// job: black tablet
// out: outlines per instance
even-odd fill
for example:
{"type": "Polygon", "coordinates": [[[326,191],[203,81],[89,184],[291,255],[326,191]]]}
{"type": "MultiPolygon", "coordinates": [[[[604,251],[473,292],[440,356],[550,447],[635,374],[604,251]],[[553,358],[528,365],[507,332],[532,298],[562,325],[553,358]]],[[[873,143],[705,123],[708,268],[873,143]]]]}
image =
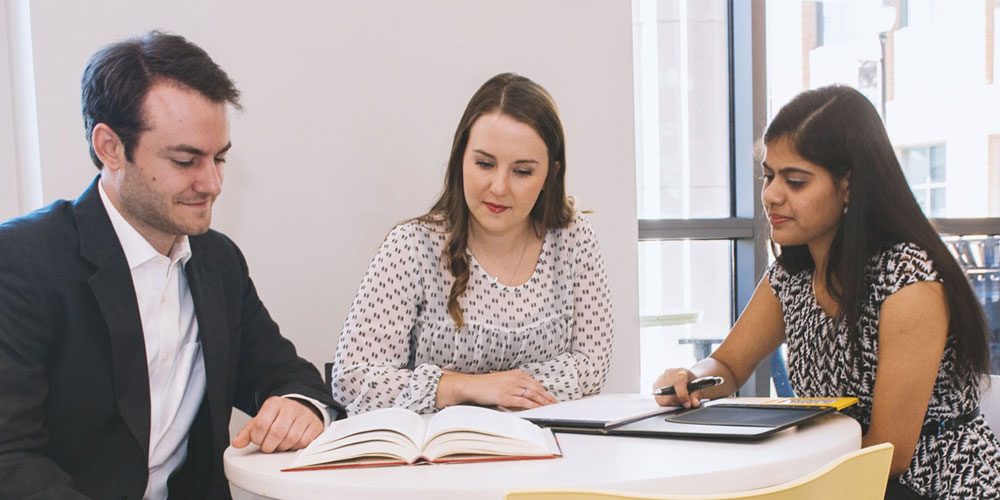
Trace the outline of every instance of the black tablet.
{"type": "Polygon", "coordinates": [[[798,425],[824,414],[836,412],[832,407],[798,407],[783,405],[766,405],[716,404],[673,413],[667,416],[654,416],[609,430],[606,434],[651,437],[679,437],[705,439],[740,440],[757,440],[765,438],[781,430],[798,425]]]}

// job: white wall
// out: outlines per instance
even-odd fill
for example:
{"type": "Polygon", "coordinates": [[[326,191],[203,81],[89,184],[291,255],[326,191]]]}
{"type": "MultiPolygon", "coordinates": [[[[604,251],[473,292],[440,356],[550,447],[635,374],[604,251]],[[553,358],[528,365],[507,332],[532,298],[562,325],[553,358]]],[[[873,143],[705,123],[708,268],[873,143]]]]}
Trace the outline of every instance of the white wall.
{"type": "Polygon", "coordinates": [[[232,236],[245,252],[262,298],[302,355],[320,366],[333,357],[339,333],[358,284],[383,237],[396,222],[425,212],[440,190],[451,136],[468,99],[481,83],[498,72],[515,70],[547,87],[561,107],[568,140],[568,189],[591,211],[610,275],[617,337],[609,390],[638,390],[637,250],[632,91],[631,3],[627,0],[517,0],[502,2],[455,0],[416,1],[258,2],[181,0],[154,3],[119,0],[68,2],[38,0],[30,4],[44,199],[75,198],[97,172],[89,161],[79,110],[79,80],[87,58],[103,44],[154,28],[180,33],[204,48],[229,72],[243,92],[245,111],[232,116],[232,141],[224,192],[216,206],[214,227],[232,236]]]}
{"type": "Polygon", "coordinates": [[[41,206],[42,200],[35,102],[30,30],[29,0],[0,0],[0,221],[28,212],[41,206]]]}
{"type": "Polygon", "coordinates": [[[0,2],[0,43],[3,47],[0,51],[0,222],[19,215],[18,206],[16,166],[14,151],[15,138],[14,133],[13,108],[14,103],[11,82],[11,73],[12,63],[10,38],[13,35],[7,12],[7,0],[0,2]]]}

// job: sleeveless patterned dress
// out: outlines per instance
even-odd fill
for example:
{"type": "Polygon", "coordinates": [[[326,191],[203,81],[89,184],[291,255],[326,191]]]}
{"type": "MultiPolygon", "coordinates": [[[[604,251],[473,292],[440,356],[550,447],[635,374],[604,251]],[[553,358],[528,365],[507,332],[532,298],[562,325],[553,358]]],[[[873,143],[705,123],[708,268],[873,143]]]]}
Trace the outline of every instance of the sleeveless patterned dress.
{"type": "MultiPolygon", "coordinates": [[[[781,304],[786,331],[790,382],[799,397],[857,396],[859,404],[845,411],[867,429],[871,419],[872,399],[878,356],[878,328],[879,312],[885,299],[907,285],[921,281],[940,281],[939,276],[927,254],[914,244],[902,243],[891,247],[872,258],[866,266],[868,294],[859,323],[862,340],[860,356],[852,356],[846,329],[820,307],[814,293],[812,268],[791,275],[774,262],[765,274],[781,304]]],[[[1000,443],[981,414],[968,424],[942,431],[936,435],[920,435],[909,469],[897,479],[915,491],[930,498],[953,499],[1000,499],[1000,443]]],[[[980,405],[979,384],[975,376],[958,376],[954,337],[948,337],[924,423],[947,421],[971,412],[980,405]]]]}

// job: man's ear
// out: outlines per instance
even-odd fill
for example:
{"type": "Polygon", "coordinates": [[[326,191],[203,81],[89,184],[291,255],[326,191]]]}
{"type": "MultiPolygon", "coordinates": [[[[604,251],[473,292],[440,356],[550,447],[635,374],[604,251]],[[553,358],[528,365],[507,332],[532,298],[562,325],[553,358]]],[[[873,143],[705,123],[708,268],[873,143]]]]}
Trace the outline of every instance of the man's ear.
{"type": "Polygon", "coordinates": [[[126,160],[125,157],[124,146],[118,135],[108,126],[103,123],[99,123],[94,128],[91,135],[91,144],[96,154],[104,166],[116,171],[123,166],[126,160]]]}

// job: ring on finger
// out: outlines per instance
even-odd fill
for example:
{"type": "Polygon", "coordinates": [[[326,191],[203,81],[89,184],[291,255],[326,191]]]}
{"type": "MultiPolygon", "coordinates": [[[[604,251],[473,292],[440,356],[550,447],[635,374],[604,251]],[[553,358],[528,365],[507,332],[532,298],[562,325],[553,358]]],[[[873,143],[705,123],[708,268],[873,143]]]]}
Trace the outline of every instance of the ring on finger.
{"type": "Polygon", "coordinates": [[[521,388],[523,389],[522,390],[518,397],[523,397],[525,394],[527,389],[526,386],[521,388]]]}

